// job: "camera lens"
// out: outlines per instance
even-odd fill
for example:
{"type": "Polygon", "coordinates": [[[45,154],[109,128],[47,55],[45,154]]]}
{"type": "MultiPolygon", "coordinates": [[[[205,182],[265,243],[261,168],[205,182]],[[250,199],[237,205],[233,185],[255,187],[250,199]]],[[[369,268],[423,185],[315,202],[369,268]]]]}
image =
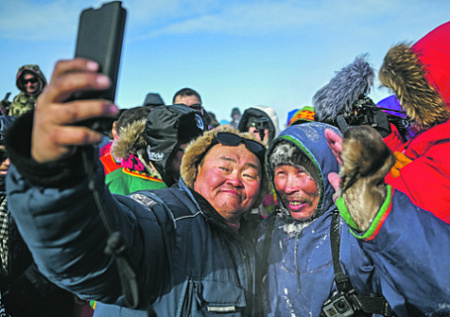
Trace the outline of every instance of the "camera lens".
{"type": "Polygon", "coordinates": [[[338,312],[341,313],[345,312],[349,310],[349,307],[347,303],[344,299],[341,299],[335,302],[335,307],[338,312]]]}

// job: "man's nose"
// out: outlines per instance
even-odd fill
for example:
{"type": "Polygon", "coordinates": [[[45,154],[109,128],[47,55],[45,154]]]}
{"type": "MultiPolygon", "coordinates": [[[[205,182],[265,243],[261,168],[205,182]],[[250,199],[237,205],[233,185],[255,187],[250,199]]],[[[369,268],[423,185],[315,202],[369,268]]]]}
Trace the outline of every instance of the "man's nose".
{"type": "Polygon", "coordinates": [[[242,187],[242,182],[240,174],[239,175],[238,171],[234,170],[233,172],[228,175],[228,179],[227,182],[235,187],[242,187]]]}
{"type": "Polygon", "coordinates": [[[289,176],[286,181],[285,185],[285,189],[286,193],[290,194],[298,192],[300,190],[300,186],[299,181],[296,177],[289,176]]]}

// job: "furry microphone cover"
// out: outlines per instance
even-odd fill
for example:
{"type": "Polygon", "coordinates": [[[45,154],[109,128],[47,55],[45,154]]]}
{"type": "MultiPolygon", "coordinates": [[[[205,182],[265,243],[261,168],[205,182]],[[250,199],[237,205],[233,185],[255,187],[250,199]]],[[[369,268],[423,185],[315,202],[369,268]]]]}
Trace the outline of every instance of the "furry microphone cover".
{"type": "Polygon", "coordinates": [[[337,115],[346,112],[352,111],[352,107],[362,96],[367,94],[372,86],[374,81],[374,70],[370,66],[366,60],[367,53],[356,58],[355,61],[336,73],[335,77],[326,85],[317,91],[313,97],[312,101],[316,114],[316,121],[331,124],[335,122],[337,115]]]}

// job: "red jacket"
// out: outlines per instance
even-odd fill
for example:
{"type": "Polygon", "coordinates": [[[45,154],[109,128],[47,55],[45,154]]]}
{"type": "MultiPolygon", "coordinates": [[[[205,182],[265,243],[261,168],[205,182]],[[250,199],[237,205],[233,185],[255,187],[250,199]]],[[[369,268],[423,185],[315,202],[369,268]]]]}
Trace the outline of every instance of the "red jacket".
{"type": "Polygon", "coordinates": [[[398,152],[403,154],[412,161],[397,167],[400,176],[393,177],[393,171],[386,176],[386,183],[403,192],[418,206],[433,213],[437,217],[450,224],[450,166],[449,162],[450,154],[450,121],[448,121],[422,132],[406,143],[402,143],[400,136],[396,128],[392,126],[393,132],[384,139],[393,152],[398,152]]]}

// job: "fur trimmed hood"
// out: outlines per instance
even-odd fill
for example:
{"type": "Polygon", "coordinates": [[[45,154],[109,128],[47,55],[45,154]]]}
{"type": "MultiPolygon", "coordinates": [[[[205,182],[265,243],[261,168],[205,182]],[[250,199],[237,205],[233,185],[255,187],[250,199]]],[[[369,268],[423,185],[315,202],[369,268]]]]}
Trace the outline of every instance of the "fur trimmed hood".
{"type": "MultiPolygon", "coordinates": [[[[245,138],[259,142],[251,133],[243,133],[227,125],[223,125],[213,130],[207,131],[188,146],[183,157],[181,167],[181,176],[187,187],[193,190],[198,171],[198,166],[210,148],[215,139],[216,134],[219,132],[230,132],[245,138]]],[[[260,192],[258,198],[253,207],[258,206],[269,192],[269,182],[266,175],[263,163],[262,170],[262,178],[260,192]]]]}
{"type": "Polygon", "coordinates": [[[143,133],[145,129],[146,118],[142,118],[142,119],[135,121],[121,128],[121,130],[119,133],[120,137],[115,141],[111,151],[114,156],[120,158],[124,159],[128,158],[132,154],[136,154],[140,150],[145,150],[147,144],[144,138],[143,133]]]}
{"type": "Polygon", "coordinates": [[[177,182],[179,176],[169,170],[170,164],[178,151],[181,144],[188,143],[203,133],[205,126],[202,118],[196,111],[185,105],[171,105],[157,107],[150,111],[147,117],[132,122],[121,128],[118,139],[113,146],[112,153],[115,156],[126,160],[132,154],[137,156],[149,173],[153,174],[157,171],[168,187],[177,182]],[[150,161],[153,168],[147,163],[150,161]]]}
{"type": "Polygon", "coordinates": [[[447,22],[427,34],[414,45],[400,44],[393,47],[387,52],[379,72],[379,79],[383,85],[393,90],[402,107],[406,112],[409,118],[413,120],[420,129],[427,129],[450,119],[450,22],[447,22]]]}
{"type": "MultiPolygon", "coordinates": [[[[266,170],[273,188],[275,188],[274,179],[274,172],[277,158],[273,156],[278,147],[283,146],[283,144],[288,143],[294,147],[304,155],[303,162],[301,162],[299,157],[294,157],[288,158],[289,153],[285,153],[280,160],[295,165],[302,165],[307,168],[307,171],[315,181],[319,190],[320,195],[320,199],[315,212],[311,220],[318,218],[328,210],[334,206],[333,196],[336,192],[328,179],[328,174],[332,172],[339,173],[339,165],[328,144],[324,133],[326,129],[332,130],[338,134],[342,135],[336,127],[324,123],[316,122],[308,122],[298,125],[293,125],[282,131],[278,137],[273,140],[269,147],[266,157],[272,159],[266,161],[266,170]],[[306,164],[305,163],[306,157],[311,161],[306,164]]],[[[278,205],[285,216],[292,219],[287,208],[277,193],[278,199],[278,205]]],[[[296,155],[294,150],[291,154],[296,155]]]]}
{"type": "Polygon", "coordinates": [[[26,64],[28,65],[21,66],[18,70],[16,76],[16,85],[19,90],[23,92],[27,91],[26,90],[22,82],[22,78],[24,74],[29,73],[33,74],[38,79],[39,83],[39,87],[34,94],[36,96],[40,94],[47,84],[47,82],[45,77],[38,65],[32,64],[26,64]]]}
{"type": "Polygon", "coordinates": [[[269,119],[269,136],[268,140],[269,144],[279,133],[278,117],[274,109],[270,107],[266,106],[257,106],[246,109],[242,115],[238,125],[238,130],[242,132],[246,132],[249,128],[249,124],[253,123],[257,119],[265,118],[269,119]]]}

